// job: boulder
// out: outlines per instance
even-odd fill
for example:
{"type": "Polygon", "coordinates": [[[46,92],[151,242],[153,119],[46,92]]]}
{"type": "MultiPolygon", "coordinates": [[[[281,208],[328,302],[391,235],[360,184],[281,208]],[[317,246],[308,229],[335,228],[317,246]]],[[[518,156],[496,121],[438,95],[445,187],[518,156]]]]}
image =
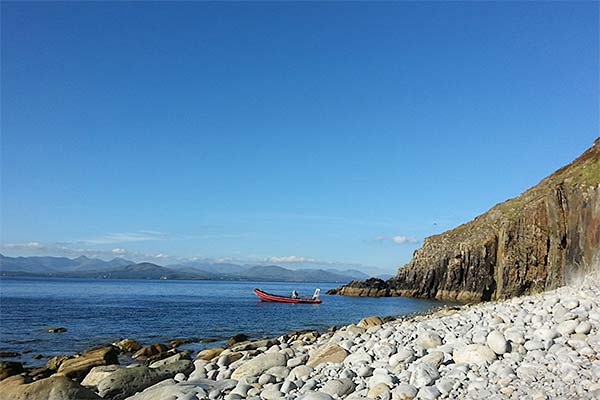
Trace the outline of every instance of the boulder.
{"type": "Polygon", "coordinates": [[[187,353],[176,353],[176,354],[152,363],[148,366],[151,368],[156,368],[168,365],[177,361],[184,360],[190,360],[190,359],[187,353]]]}
{"type": "Polygon", "coordinates": [[[427,363],[421,363],[416,366],[410,378],[410,384],[417,388],[419,388],[433,384],[440,376],[437,367],[431,364],[427,363]]]}
{"type": "Polygon", "coordinates": [[[167,379],[147,388],[141,392],[136,394],[133,396],[128,398],[127,400],[159,400],[187,398],[186,395],[191,394],[193,399],[198,399],[195,395],[197,393],[202,393],[206,398],[206,393],[202,388],[192,385],[178,384],[174,379],[167,379]]]}
{"type": "Polygon", "coordinates": [[[308,391],[299,399],[302,400],[333,400],[333,398],[329,395],[325,393],[321,392],[308,391]]]}
{"type": "Polygon", "coordinates": [[[239,343],[245,342],[249,340],[249,338],[247,335],[243,334],[236,334],[228,339],[226,343],[227,346],[231,346],[235,345],[239,343]]]}
{"type": "Polygon", "coordinates": [[[507,341],[502,333],[494,330],[487,335],[486,342],[489,348],[493,350],[496,354],[501,355],[509,351],[509,346],[507,341]]]}
{"type": "Polygon", "coordinates": [[[10,361],[0,361],[0,381],[10,376],[16,375],[24,372],[22,363],[18,362],[10,361]]]}
{"type": "Polygon", "coordinates": [[[89,350],[81,355],[73,358],[68,359],[62,362],[59,367],[57,373],[72,379],[80,380],[94,367],[102,365],[118,364],[118,352],[116,348],[112,346],[108,346],[89,350]]]}
{"type": "Polygon", "coordinates": [[[373,399],[377,398],[377,397],[390,392],[390,388],[384,383],[378,383],[369,389],[367,393],[367,397],[373,399]]]}
{"type": "Polygon", "coordinates": [[[57,375],[31,382],[27,382],[22,375],[10,377],[0,381],[0,391],[2,400],[68,400],[101,399],[95,393],[73,381],[65,376],[57,375]]]}
{"type": "Polygon", "coordinates": [[[121,351],[125,353],[134,353],[141,349],[142,347],[137,341],[132,339],[126,338],[112,344],[116,347],[121,351]]]}
{"type": "Polygon", "coordinates": [[[473,344],[462,347],[455,349],[453,354],[453,358],[454,362],[458,364],[462,363],[469,364],[484,365],[491,362],[496,359],[496,353],[486,345],[473,344]]]}
{"type": "Polygon", "coordinates": [[[147,388],[169,377],[162,372],[160,368],[153,369],[142,365],[131,367],[118,369],[97,383],[98,394],[103,398],[109,398],[115,400],[121,400],[147,388]]]}
{"type": "Polygon", "coordinates": [[[197,354],[196,359],[200,359],[209,361],[218,356],[225,350],[223,347],[216,347],[212,348],[204,349],[197,354]]]}
{"type": "Polygon", "coordinates": [[[408,400],[413,399],[416,397],[418,390],[414,386],[407,384],[400,384],[393,390],[392,395],[392,400],[408,400]]]}
{"type": "Polygon", "coordinates": [[[359,327],[364,328],[368,328],[373,326],[377,326],[383,324],[384,322],[380,317],[376,316],[369,316],[371,317],[366,317],[360,320],[360,322],[356,325],[359,327]]]}
{"type": "Polygon", "coordinates": [[[232,373],[231,378],[238,381],[245,377],[256,376],[264,372],[273,367],[280,366],[286,366],[287,360],[287,355],[280,353],[265,353],[247,361],[240,366],[232,373]]]}
{"type": "Polygon", "coordinates": [[[320,391],[329,395],[336,398],[345,396],[345,395],[354,391],[355,385],[351,379],[345,378],[340,379],[335,379],[327,381],[320,391]]]}
{"type": "Polygon", "coordinates": [[[100,381],[113,373],[117,370],[125,367],[118,365],[103,365],[101,366],[97,366],[91,369],[89,373],[84,378],[81,383],[82,386],[96,388],[100,381]]]}
{"type": "Polygon", "coordinates": [[[54,371],[58,370],[61,364],[65,361],[71,358],[71,357],[64,355],[59,355],[49,359],[46,364],[46,368],[54,371]]]}
{"type": "Polygon", "coordinates": [[[336,344],[331,343],[316,349],[310,352],[308,361],[306,365],[314,368],[318,365],[326,362],[339,363],[343,362],[349,353],[343,348],[336,344]]]}
{"type": "Polygon", "coordinates": [[[136,359],[143,358],[148,358],[155,355],[168,351],[168,347],[163,344],[159,343],[154,343],[154,344],[143,347],[137,351],[133,354],[132,358],[136,359]]]}
{"type": "Polygon", "coordinates": [[[423,331],[418,334],[416,341],[418,345],[426,349],[434,348],[439,346],[442,344],[442,340],[440,336],[436,332],[430,331],[423,331]]]}

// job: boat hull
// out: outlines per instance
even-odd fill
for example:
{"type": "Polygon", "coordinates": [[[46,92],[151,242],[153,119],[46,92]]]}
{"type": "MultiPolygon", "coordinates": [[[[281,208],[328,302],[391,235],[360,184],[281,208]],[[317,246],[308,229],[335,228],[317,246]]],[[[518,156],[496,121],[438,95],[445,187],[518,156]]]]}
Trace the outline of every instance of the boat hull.
{"type": "Polygon", "coordinates": [[[255,287],[254,292],[258,298],[262,301],[269,302],[275,302],[297,304],[319,304],[322,302],[320,299],[306,298],[300,298],[302,297],[295,298],[277,295],[267,293],[255,287]]]}

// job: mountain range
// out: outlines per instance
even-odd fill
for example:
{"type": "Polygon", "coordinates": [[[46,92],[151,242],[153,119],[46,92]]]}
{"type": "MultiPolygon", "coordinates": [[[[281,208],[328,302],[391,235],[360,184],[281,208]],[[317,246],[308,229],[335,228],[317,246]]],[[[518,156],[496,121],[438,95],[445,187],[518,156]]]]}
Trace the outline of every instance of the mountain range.
{"type": "Polygon", "coordinates": [[[72,259],[64,257],[39,256],[25,257],[8,257],[0,254],[0,275],[5,276],[69,277],[76,278],[129,279],[178,279],[223,280],[274,281],[301,282],[335,282],[344,283],[354,279],[365,279],[369,276],[357,270],[321,269],[298,269],[294,270],[275,265],[241,265],[230,263],[213,263],[205,261],[191,261],[172,265],[164,266],[146,262],[138,263],[121,258],[115,258],[109,261],[83,256],[72,259]]]}

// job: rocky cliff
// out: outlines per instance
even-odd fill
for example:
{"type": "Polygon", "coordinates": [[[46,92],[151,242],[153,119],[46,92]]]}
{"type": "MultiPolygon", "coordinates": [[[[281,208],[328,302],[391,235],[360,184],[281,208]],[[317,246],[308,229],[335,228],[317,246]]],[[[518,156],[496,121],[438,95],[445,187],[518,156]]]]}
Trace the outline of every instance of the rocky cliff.
{"type": "Polygon", "coordinates": [[[587,272],[598,262],[600,243],[600,137],[591,147],[571,163],[560,169],[517,197],[499,204],[467,223],[446,232],[426,238],[421,248],[415,251],[411,261],[399,269],[397,275],[387,281],[372,279],[365,281],[355,281],[327,293],[354,296],[404,296],[434,298],[447,300],[474,301],[501,299],[553,289],[565,283],[568,278],[587,272]]]}

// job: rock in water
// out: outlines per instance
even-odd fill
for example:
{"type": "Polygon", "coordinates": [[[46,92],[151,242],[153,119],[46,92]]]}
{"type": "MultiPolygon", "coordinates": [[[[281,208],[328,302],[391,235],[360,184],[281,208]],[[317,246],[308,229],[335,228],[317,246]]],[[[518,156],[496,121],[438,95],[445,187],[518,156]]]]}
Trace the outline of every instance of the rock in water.
{"type": "Polygon", "coordinates": [[[249,339],[249,337],[247,335],[243,334],[236,334],[228,339],[226,343],[228,347],[229,346],[232,346],[242,342],[248,341],[249,339]]]}
{"type": "Polygon", "coordinates": [[[86,351],[80,356],[63,361],[58,369],[58,373],[66,376],[72,379],[80,380],[94,367],[102,365],[118,364],[118,352],[116,348],[112,346],[108,346],[104,347],[86,351]]]}
{"type": "Polygon", "coordinates": [[[24,372],[22,363],[18,362],[10,361],[0,361],[0,381],[10,376],[16,375],[24,372]]]}
{"type": "Polygon", "coordinates": [[[137,359],[143,359],[160,354],[169,350],[168,347],[160,343],[156,343],[151,345],[143,347],[137,351],[133,354],[132,358],[137,359]]]}
{"type": "Polygon", "coordinates": [[[141,349],[142,347],[136,340],[130,339],[123,339],[119,341],[114,343],[113,345],[123,352],[128,353],[134,353],[141,349]]]}
{"type": "MultiPolygon", "coordinates": [[[[406,296],[471,301],[503,299],[553,289],[565,283],[565,278],[573,273],[590,272],[599,245],[600,227],[600,137],[591,147],[571,163],[555,172],[517,197],[499,204],[473,220],[454,229],[426,238],[409,263],[399,269],[397,275],[387,281],[372,279],[365,281],[353,281],[328,293],[355,296],[406,296]]],[[[575,302],[567,302],[567,306],[576,307],[575,302]]]]}
{"type": "Polygon", "coordinates": [[[63,327],[50,327],[45,330],[50,333],[62,333],[67,332],[67,329],[63,327]]]}
{"type": "Polygon", "coordinates": [[[225,350],[223,347],[216,347],[214,348],[204,349],[197,354],[197,359],[201,359],[209,361],[218,356],[225,350]]]}

